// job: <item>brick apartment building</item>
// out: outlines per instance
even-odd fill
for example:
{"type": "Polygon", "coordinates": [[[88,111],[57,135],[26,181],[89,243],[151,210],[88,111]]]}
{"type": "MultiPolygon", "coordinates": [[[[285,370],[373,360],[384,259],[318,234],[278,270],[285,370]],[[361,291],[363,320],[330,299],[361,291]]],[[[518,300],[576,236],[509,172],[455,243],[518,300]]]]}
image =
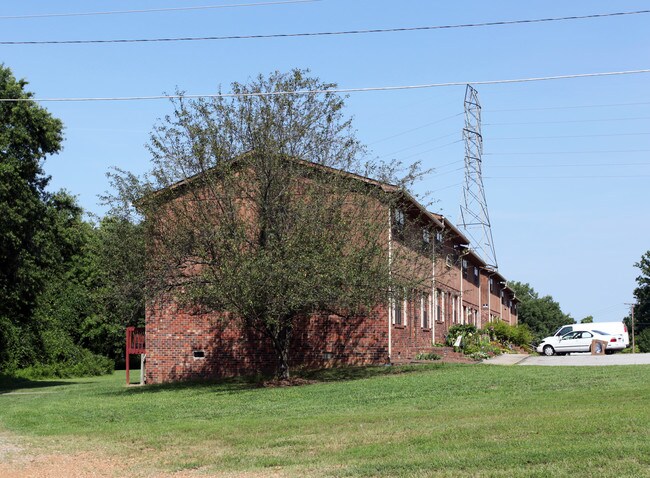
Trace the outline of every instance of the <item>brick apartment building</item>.
{"type": "MultiPolygon", "coordinates": [[[[353,180],[371,183],[385,194],[400,194],[400,200],[392,206],[385,206],[386,260],[399,256],[404,268],[404,257],[419,265],[417,271],[428,271],[417,290],[396,291],[386,304],[379,304],[364,316],[345,319],[324,313],[302,318],[293,330],[289,359],[292,366],[317,367],[350,364],[383,364],[407,361],[419,354],[436,351],[433,344],[444,342],[449,327],[455,324],[473,324],[480,327],[499,318],[512,325],[517,325],[517,299],[502,275],[488,267],[472,250],[467,238],[444,217],[430,212],[409,195],[390,185],[376,182],[360,176],[344,173],[353,180]]],[[[180,380],[221,377],[272,371],[277,360],[267,340],[259,334],[239,327],[236,321],[219,320],[220,312],[197,312],[184,308],[165,295],[148,302],[146,313],[146,383],[157,383],[180,380]]],[[[333,169],[331,174],[341,174],[333,169]]]]}

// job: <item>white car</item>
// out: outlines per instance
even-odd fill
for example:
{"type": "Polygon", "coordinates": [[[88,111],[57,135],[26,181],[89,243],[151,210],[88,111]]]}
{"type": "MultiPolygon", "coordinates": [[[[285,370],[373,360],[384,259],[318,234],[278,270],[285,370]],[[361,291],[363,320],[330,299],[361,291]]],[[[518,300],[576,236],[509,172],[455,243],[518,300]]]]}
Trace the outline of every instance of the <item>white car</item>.
{"type": "Polygon", "coordinates": [[[606,353],[612,353],[615,351],[622,350],[626,347],[622,336],[614,336],[598,330],[592,330],[590,331],[573,331],[560,337],[554,336],[545,338],[536,349],[538,353],[548,356],[556,355],[562,355],[573,352],[589,352],[591,349],[592,340],[607,341],[606,353]]]}

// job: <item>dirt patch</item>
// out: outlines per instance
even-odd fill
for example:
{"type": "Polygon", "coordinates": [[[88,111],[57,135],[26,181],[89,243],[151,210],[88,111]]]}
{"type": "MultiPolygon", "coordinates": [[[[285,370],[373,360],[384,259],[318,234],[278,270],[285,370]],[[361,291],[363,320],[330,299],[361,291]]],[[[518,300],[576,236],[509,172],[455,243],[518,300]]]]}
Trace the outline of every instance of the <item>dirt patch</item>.
{"type": "Polygon", "coordinates": [[[281,470],[272,469],[261,472],[252,472],[224,473],[216,471],[212,472],[201,468],[171,472],[159,470],[149,457],[140,462],[137,457],[121,457],[109,456],[101,452],[92,453],[88,452],[74,453],[41,452],[31,445],[17,437],[5,432],[0,432],[0,477],[5,478],[118,478],[190,478],[207,477],[230,478],[282,478],[287,475],[281,470]]]}
{"type": "Polygon", "coordinates": [[[319,383],[318,381],[314,380],[309,380],[296,377],[286,379],[276,379],[264,381],[260,383],[260,387],[269,388],[286,387],[307,385],[319,383]]]}

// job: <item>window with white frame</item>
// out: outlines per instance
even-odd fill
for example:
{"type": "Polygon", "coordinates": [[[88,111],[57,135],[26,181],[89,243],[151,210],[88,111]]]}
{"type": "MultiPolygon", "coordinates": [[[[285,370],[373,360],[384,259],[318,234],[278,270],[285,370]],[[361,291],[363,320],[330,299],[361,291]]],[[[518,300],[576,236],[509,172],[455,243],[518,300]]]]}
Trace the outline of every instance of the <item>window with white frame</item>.
{"type": "Polygon", "coordinates": [[[426,293],[422,293],[421,298],[421,306],[422,310],[421,314],[422,318],[422,328],[428,329],[430,326],[430,294],[426,293]]]}
{"type": "Polygon", "coordinates": [[[393,228],[393,233],[397,239],[404,239],[405,223],[406,220],[404,210],[397,208],[394,209],[393,228]]]}
{"type": "Polygon", "coordinates": [[[422,230],[422,251],[427,252],[431,250],[431,233],[429,229],[425,227],[422,230]]]}
{"type": "Polygon", "coordinates": [[[404,311],[402,293],[396,293],[393,302],[393,324],[398,325],[402,325],[404,320],[404,311]]]}
{"type": "Polygon", "coordinates": [[[455,315],[455,298],[453,295],[449,294],[448,296],[449,300],[449,308],[450,318],[449,322],[451,323],[455,323],[456,322],[455,315]]]}

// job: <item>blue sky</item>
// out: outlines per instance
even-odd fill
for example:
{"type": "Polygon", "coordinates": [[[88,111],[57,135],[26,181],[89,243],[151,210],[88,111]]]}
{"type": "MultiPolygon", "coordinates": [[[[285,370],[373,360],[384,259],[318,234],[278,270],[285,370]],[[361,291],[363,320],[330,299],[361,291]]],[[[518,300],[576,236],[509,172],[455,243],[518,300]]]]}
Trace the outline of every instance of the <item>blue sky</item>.
{"type": "MultiPolygon", "coordinates": [[[[500,272],[510,279],[528,282],[541,294],[551,294],[576,320],[592,314],[597,321],[620,320],[627,312],[638,271],[632,265],[650,248],[647,189],[650,173],[650,74],[477,87],[483,108],[484,157],[483,174],[500,272]]],[[[37,97],[103,97],[155,95],[180,89],[193,94],[207,94],[264,72],[308,67],[314,75],[345,87],[387,86],[456,81],[473,81],[650,68],[650,14],[602,19],[464,29],[326,37],[170,43],[85,45],[0,46],[0,60],[27,81],[37,97]]],[[[648,1],[551,0],[527,1],[325,0],[309,3],[164,13],[0,20],[0,41],[132,38],[264,34],[402,27],[510,20],[650,9],[648,1]]],[[[461,200],[463,147],[461,136],[464,87],[453,87],[408,91],[352,93],[347,102],[349,115],[354,116],[359,138],[380,158],[419,161],[437,171],[418,187],[433,192],[437,201],[431,208],[456,221],[461,200]]],[[[144,146],[155,120],[171,111],[167,101],[50,103],[45,106],[66,124],[64,150],[44,164],[53,189],[65,188],[77,196],[84,209],[102,215],[97,196],[109,188],[105,174],[112,165],[136,172],[146,171],[149,157],[144,146]]],[[[233,4],[235,0],[59,1],[32,0],[25,2],[1,2],[0,16],[233,4]]]]}

